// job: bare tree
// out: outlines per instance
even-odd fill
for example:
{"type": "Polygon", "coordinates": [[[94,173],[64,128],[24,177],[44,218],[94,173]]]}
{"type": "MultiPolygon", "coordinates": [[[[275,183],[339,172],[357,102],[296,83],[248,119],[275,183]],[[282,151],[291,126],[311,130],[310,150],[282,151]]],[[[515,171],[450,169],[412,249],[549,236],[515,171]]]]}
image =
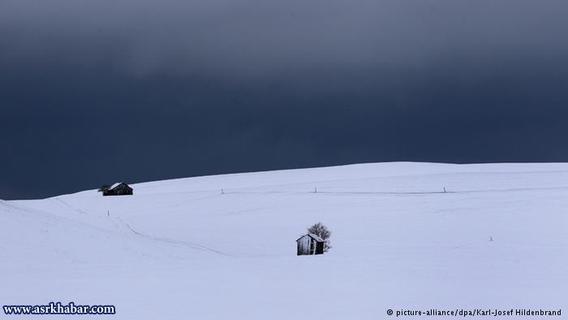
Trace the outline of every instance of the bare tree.
{"type": "Polygon", "coordinates": [[[325,243],[324,247],[324,251],[326,252],[331,248],[330,241],[329,239],[331,235],[331,231],[324,225],[320,222],[318,222],[307,229],[308,233],[314,234],[320,237],[325,243]]]}

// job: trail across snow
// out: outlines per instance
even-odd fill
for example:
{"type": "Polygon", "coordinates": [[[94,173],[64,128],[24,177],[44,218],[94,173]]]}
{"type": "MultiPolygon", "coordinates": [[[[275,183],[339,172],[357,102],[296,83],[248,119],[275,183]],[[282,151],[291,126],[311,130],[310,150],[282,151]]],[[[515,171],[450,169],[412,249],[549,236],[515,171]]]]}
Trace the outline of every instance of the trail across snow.
{"type": "Polygon", "coordinates": [[[379,163],[335,167],[211,176],[134,184],[134,196],[103,197],[95,189],[41,200],[0,201],[0,304],[45,304],[53,301],[116,305],[118,319],[385,319],[387,309],[469,308],[529,308],[568,309],[565,298],[568,294],[568,164],[506,164],[460,165],[421,163],[379,163]],[[332,230],[332,251],[322,256],[295,256],[295,241],[310,225],[320,221],[332,230]]]}

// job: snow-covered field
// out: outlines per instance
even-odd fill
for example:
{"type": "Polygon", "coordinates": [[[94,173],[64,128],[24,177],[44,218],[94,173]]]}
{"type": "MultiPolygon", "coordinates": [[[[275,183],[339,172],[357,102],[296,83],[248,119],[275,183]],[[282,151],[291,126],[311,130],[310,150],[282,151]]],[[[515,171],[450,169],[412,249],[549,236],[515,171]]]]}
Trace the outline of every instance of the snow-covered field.
{"type": "MultiPolygon", "coordinates": [[[[386,309],[525,308],[568,309],[568,164],[505,164],[459,165],[419,163],[379,163],[333,167],[213,176],[133,184],[135,196],[105,197],[93,190],[41,200],[21,201],[0,201],[0,304],[46,304],[52,301],[116,305],[117,315],[97,318],[145,319],[387,319],[386,309]],[[321,221],[332,230],[332,249],[323,256],[296,256],[295,240],[309,225],[321,221]]],[[[15,319],[30,317],[4,316],[15,319]]]]}

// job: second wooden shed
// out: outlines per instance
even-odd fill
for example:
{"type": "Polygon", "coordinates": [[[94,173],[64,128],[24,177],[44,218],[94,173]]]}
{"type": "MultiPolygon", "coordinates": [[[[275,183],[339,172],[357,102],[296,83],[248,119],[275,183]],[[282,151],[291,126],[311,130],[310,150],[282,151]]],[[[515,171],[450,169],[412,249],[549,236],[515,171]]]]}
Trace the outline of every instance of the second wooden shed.
{"type": "Polygon", "coordinates": [[[297,244],[297,255],[312,255],[323,254],[324,252],[325,241],[318,236],[314,234],[309,233],[304,235],[296,240],[297,244]]]}

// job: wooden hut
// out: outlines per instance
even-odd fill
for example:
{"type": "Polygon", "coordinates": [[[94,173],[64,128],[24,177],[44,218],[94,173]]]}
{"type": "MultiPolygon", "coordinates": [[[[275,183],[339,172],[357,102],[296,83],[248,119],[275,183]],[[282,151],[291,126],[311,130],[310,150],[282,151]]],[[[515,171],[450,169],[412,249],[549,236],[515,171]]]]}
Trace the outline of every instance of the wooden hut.
{"type": "Polygon", "coordinates": [[[312,255],[323,254],[324,252],[325,241],[320,237],[314,234],[309,233],[304,235],[296,240],[297,244],[297,255],[312,255]]]}
{"type": "Polygon", "coordinates": [[[116,183],[111,186],[104,186],[99,189],[103,194],[103,196],[109,196],[128,195],[132,195],[133,193],[133,188],[131,187],[127,184],[122,182],[117,182],[119,183],[116,183]]]}

